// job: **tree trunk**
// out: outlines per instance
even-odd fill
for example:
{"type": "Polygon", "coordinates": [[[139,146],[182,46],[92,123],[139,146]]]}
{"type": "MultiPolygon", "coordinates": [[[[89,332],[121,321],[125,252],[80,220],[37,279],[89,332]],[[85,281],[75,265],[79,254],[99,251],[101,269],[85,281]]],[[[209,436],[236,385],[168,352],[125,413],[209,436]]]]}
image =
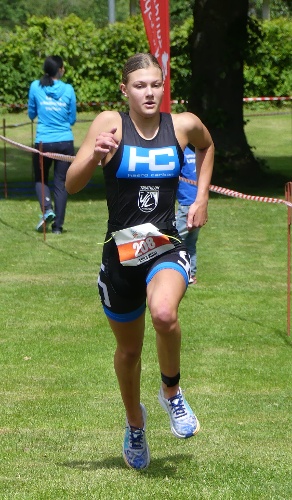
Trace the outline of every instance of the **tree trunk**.
{"type": "Polygon", "coordinates": [[[194,90],[189,100],[189,110],[198,115],[208,128],[214,140],[216,151],[216,158],[214,176],[223,179],[255,179],[260,172],[260,165],[254,157],[249,146],[244,132],[243,109],[243,72],[244,52],[247,42],[248,0],[195,0],[193,12],[194,16],[194,29],[190,43],[191,58],[194,90]]]}
{"type": "Polygon", "coordinates": [[[270,20],[270,0],[263,0],[262,12],[262,16],[264,20],[270,20]]]}
{"type": "Polygon", "coordinates": [[[136,2],[136,0],[130,0],[130,16],[132,16],[136,15],[137,11],[136,2]]]}
{"type": "Polygon", "coordinates": [[[109,23],[111,24],[115,23],[116,19],[115,6],[115,0],[108,0],[108,15],[109,23]]]}

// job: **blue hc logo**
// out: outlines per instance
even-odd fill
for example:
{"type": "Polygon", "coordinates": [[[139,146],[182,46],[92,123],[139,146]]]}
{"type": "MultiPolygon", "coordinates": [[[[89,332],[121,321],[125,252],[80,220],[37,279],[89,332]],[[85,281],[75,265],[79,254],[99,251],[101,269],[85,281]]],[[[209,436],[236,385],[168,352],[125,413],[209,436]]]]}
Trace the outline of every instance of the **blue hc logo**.
{"type": "Polygon", "coordinates": [[[176,177],[180,174],[180,168],[179,161],[175,145],[161,148],[144,148],[125,145],[124,148],[121,164],[117,172],[117,178],[153,178],[176,177]]]}

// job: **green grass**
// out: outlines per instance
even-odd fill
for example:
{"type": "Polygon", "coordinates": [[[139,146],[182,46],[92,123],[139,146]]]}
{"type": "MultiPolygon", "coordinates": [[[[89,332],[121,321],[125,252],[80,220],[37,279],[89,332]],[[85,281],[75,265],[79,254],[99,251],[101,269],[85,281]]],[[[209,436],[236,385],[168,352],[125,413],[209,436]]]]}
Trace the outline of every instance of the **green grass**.
{"type": "MultiPolygon", "coordinates": [[[[268,181],[264,187],[259,185],[257,192],[251,194],[264,194],[262,190],[268,187],[270,196],[274,188],[276,196],[283,194],[285,181],[291,181],[292,166],[292,105],[288,104],[283,110],[273,114],[259,115],[256,108],[251,110],[245,107],[245,131],[248,142],[252,148],[255,156],[265,160],[269,173],[275,174],[271,179],[271,187],[268,181]]],[[[6,157],[7,169],[6,173],[8,185],[15,182],[32,182],[32,167],[31,154],[8,144],[6,144],[6,157]]],[[[28,119],[26,113],[2,115],[2,128],[0,134],[4,135],[3,130],[4,122],[6,128],[5,133],[6,137],[26,146],[33,146],[35,128],[31,128],[31,123],[28,119]]],[[[76,150],[79,148],[90,124],[96,113],[78,113],[78,120],[73,128],[76,150]]],[[[0,168],[0,187],[5,178],[4,168],[0,168]]],[[[0,140],[0,147],[3,151],[2,159],[4,155],[4,142],[0,140]]],[[[269,109],[272,114],[272,108],[269,109]]]]}
{"type": "Polygon", "coordinates": [[[246,118],[246,122],[245,130],[249,143],[253,150],[254,155],[266,161],[270,171],[281,175],[289,180],[292,178],[292,102],[290,108],[291,112],[284,115],[276,114],[268,116],[250,115],[246,118]]]}
{"type": "MultiPolygon", "coordinates": [[[[99,267],[107,217],[102,182],[98,172],[95,179],[96,186],[69,198],[65,227],[67,231],[60,237],[48,233],[46,239],[34,231],[39,211],[34,195],[14,194],[0,201],[0,374],[1,386],[0,423],[0,498],[4,500],[105,500],[184,499],[233,500],[243,499],[286,500],[291,498],[291,411],[291,338],[287,334],[287,208],[283,206],[211,195],[208,224],[201,230],[198,243],[198,284],[188,290],[180,305],[180,317],[183,335],[181,367],[183,388],[201,423],[201,433],[189,440],[176,440],[170,432],[168,419],[157,401],[159,378],[154,334],[148,313],[143,354],[142,399],[148,410],[148,437],[151,453],[151,466],[142,474],[125,467],[121,454],[124,426],[124,413],[113,367],[114,338],[110,332],[97,295],[96,279],[99,267]]],[[[26,153],[21,153],[18,164],[10,163],[11,182],[17,179],[17,172],[24,167],[26,153]]],[[[278,142],[274,141],[276,160],[278,142]]]]}

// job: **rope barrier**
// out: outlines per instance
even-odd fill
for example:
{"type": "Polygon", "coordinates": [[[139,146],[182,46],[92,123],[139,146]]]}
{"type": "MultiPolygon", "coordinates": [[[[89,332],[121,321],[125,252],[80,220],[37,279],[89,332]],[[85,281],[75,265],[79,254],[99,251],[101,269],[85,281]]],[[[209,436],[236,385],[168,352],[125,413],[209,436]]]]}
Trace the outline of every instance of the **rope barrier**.
{"type": "MultiPolygon", "coordinates": [[[[247,97],[243,98],[243,102],[247,102],[266,101],[292,101],[292,96],[281,96],[277,97],[247,97]]],[[[186,104],[189,102],[186,100],[173,100],[172,99],[171,104],[186,104]]]]}
{"type": "Polygon", "coordinates": [[[280,97],[253,97],[243,98],[243,102],[248,102],[265,101],[277,101],[292,100],[292,96],[282,96],[280,97]]]}
{"type": "MultiPolygon", "coordinates": [[[[280,204],[284,204],[287,206],[292,207],[292,203],[288,201],[281,199],[261,196],[244,194],[227,188],[219,187],[214,185],[210,185],[209,190],[213,192],[228,196],[242,199],[246,199],[252,201],[264,202],[269,203],[280,204]]],[[[197,185],[197,182],[183,177],[178,178],[183,181],[193,185],[197,185]]]]}
{"type": "MultiPolygon", "coordinates": [[[[230,189],[212,185],[208,186],[210,191],[221,194],[227,196],[254,201],[270,203],[275,203],[284,204],[287,206],[292,207],[292,203],[286,200],[275,198],[260,196],[244,194],[230,189]]],[[[54,153],[47,153],[43,152],[31,147],[23,145],[10,139],[9,139],[2,135],[0,135],[0,139],[28,152],[38,153],[39,155],[48,157],[54,159],[62,159],[71,162],[74,160],[75,156],[71,156],[54,153]]],[[[179,177],[178,179],[193,185],[197,185],[197,182],[183,177],[179,177]]]]}
{"type": "Polygon", "coordinates": [[[16,124],[5,125],[5,127],[6,129],[11,128],[17,128],[22,126],[31,125],[31,121],[27,122],[24,122],[16,124]]]}
{"type": "MultiPolygon", "coordinates": [[[[269,97],[244,97],[242,102],[277,101],[292,101],[292,96],[273,96],[269,97]]],[[[121,105],[125,104],[125,101],[104,101],[100,102],[96,101],[91,101],[89,102],[81,102],[77,103],[77,107],[83,107],[90,106],[88,107],[105,106],[114,106],[121,105]]],[[[14,109],[20,108],[25,109],[27,108],[27,104],[8,104],[0,103],[0,107],[4,107],[14,109]]],[[[186,100],[171,100],[171,104],[186,104],[189,102],[186,100]]]]}
{"type": "Polygon", "coordinates": [[[74,160],[75,156],[70,156],[61,154],[46,152],[42,152],[35,148],[30,147],[19,143],[7,138],[2,135],[0,135],[0,139],[1,139],[17,147],[26,151],[40,154],[41,156],[45,156],[54,159],[61,159],[69,161],[67,162],[71,162],[74,160]]]}

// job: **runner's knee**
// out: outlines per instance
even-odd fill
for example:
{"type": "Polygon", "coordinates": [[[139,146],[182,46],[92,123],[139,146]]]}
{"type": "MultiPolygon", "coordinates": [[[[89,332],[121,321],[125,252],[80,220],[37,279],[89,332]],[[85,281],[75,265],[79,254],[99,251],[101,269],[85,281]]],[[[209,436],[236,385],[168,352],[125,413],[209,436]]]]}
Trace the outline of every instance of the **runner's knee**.
{"type": "Polygon", "coordinates": [[[120,361],[128,365],[131,365],[137,363],[141,356],[142,346],[136,347],[136,348],[132,346],[124,347],[122,348],[118,346],[116,352],[116,356],[118,356],[120,361]]]}
{"type": "Polygon", "coordinates": [[[172,333],[176,329],[178,317],[177,316],[177,311],[169,306],[166,302],[162,303],[163,304],[158,304],[150,309],[152,320],[153,325],[156,331],[160,333],[172,333]]]}

